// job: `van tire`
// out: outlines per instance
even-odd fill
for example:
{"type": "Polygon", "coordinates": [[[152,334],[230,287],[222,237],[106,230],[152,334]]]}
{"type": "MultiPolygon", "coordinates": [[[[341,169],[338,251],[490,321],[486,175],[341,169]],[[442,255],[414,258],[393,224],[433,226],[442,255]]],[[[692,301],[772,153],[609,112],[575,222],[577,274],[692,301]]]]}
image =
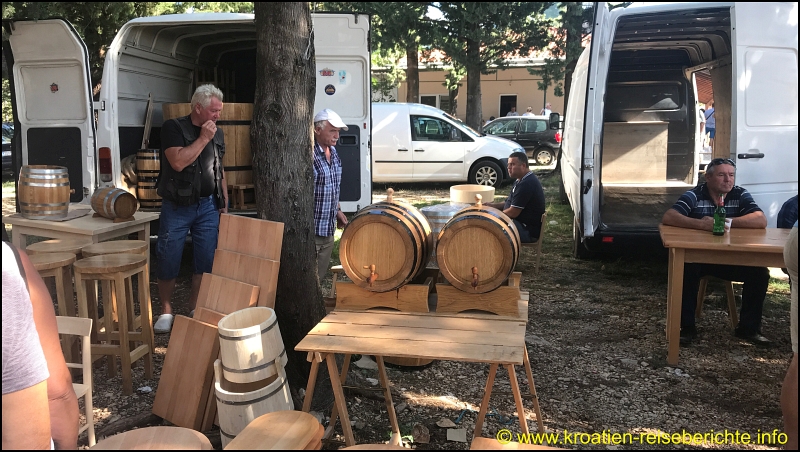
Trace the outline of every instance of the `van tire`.
{"type": "Polygon", "coordinates": [[[502,170],[498,164],[489,160],[476,162],[470,170],[468,179],[470,184],[475,184],[495,187],[499,187],[503,181],[503,174],[502,170]]]}
{"type": "Polygon", "coordinates": [[[578,225],[578,221],[576,218],[573,223],[573,242],[572,253],[574,258],[580,260],[585,260],[593,257],[593,253],[586,248],[580,239],[580,234],[578,225]]]}

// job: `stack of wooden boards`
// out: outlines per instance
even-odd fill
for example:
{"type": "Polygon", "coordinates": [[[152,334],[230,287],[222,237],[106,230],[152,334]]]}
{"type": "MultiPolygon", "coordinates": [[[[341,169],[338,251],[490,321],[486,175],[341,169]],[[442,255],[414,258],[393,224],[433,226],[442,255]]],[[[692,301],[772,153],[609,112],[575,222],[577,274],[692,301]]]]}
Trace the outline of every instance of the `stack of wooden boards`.
{"type": "Polygon", "coordinates": [[[225,214],[221,216],[218,244],[211,273],[203,275],[194,318],[176,315],[152,412],[178,426],[205,432],[212,428],[217,410],[213,385],[214,381],[213,364],[219,354],[218,323],[225,315],[253,306],[274,307],[284,224],[232,215],[225,214]]]}

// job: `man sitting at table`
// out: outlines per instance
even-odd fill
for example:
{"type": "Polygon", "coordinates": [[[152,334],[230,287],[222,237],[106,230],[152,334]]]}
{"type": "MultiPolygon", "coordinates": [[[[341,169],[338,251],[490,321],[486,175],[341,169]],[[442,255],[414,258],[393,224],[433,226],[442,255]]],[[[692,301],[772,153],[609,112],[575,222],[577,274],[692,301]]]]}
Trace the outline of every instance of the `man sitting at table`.
{"type": "MultiPolygon", "coordinates": [[[[706,182],[684,193],[674,205],[663,216],[662,223],[666,225],[703,230],[711,233],[713,228],[713,214],[720,195],[724,195],[724,203],[727,217],[732,219],[731,228],[741,228],[764,229],[767,223],[765,215],[745,189],[734,185],[735,171],[735,164],[731,159],[715,158],[707,166],[705,176],[706,182]]],[[[740,281],[744,283],[739,324],[735,331],[735,336],[759,346],[768,346],[771,342],[760,333],[763,305],[769,281],[769,273],[767,268],[760,267],[687,263],[684,268],[681,321],[680,344],[689,345],[697,335],[695,324],[695,312],[700,279],[708,275],[727,280],[740,281]]]]}

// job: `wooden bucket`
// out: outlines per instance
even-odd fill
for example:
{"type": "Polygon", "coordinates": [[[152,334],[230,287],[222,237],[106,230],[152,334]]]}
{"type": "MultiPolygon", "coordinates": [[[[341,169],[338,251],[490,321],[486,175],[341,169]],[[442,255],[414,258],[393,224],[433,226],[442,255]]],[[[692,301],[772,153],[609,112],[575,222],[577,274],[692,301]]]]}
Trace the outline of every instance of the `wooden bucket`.
{"type": "Polygon", "coordinates": [[[48,220],[65,218],[68,214],[70,195],[70,186],[67,167],[44,165],[27,165],[21,167],[18,184],[20,212],[22,216],[29,219],[48,220]]]}
{"type": "Polygon", "coordinates": [[[495,187],[473,184],[465,184],[461,185],[455,185],[450,187],[450,203],[460,203],[475,204],[476,200],[475,196],[480,194],[482,198],[482,202],[493,202],[495,194],[495,187]]]}
{"type": "Polygon", "coordinates": [[[217,359],[214,364],[215,378],[215,392],[222,445],[223,449],[248,425],[258,417],[271,412],[293,410],[294,408],[287,381],[282,366],[279,373],[267,379],[251,383],[239,384],[228,381],[224,376],[221,360],[217,359]]]}
{"type": "Polygon", "coordinates": [[[390,195],[386,202],[372,204],[359,211],[350,221],[343,232],[340,242],[340,260],[345,273],[358,286],[373,292],[385,292],[396,289],[409,282],[425,268],[433,248],[430,226],[425,216],[409,204],[393,201],[390,195]]]}
{"type": "Polygon", "coordinates": [[[126,219],[131,218],[138,209],[138,202],[135,196],[120,188],[109,187],[107,188],[99,189],[94,192],[91,199],[91,207],[97,214],[110,219],[126,219]]]}
{"type": "Polygon", "coordinates": [[[263,380],[277,373],[277,368],[282,368],[287,364],[288,360],[274,310],[266,307],[251,307],[234,312],[222,318],[218,325],[218,332],[220,340],[220,355],[222,368],[225,379],[234,383],[250,383],[263,380]]]}
{"type": "MultiPolygon", "coordinates": [[[[250,127],[253,111],[253,104],[245,103],[224,103],[220,117],[216,124],[224,133],[226,151],[222,161],[225,171],[227,186],[237,184],[253,184],[252,165],[252,152],[250,142],[250,127]]],[[[191,113],[191,107],[190,103],[180,104],[172,104],[164,103],[163,108],[163,114],[164,120],[185,116],[191,113]]]]}
{"type": "Polygon", "coordinates": [[[143,149],[136,152],[136,157],[137,179],[137,195],[141,207],[149,209],[160,209],[162,202],[161,198],[157,193],[157,182],[160,172],[160,149],[143,149]]]}
{"type": "Polygon", "coordinates": [[[505,282],[513,271],[519,257],[520,247],[520,240],[518,231],[512,220],[500,210],[483,206],[480,202],[474,206],[466,208],[456,213],[440,232],[436,249],[437,260],[441,274],[455,287],[468,293],[484,293],[494,290],[505,282]],[[477,280],[474,276],[473,268],[477,269],[477,280]],[[475,280],[477,285],[472,285],[475,280]]]}

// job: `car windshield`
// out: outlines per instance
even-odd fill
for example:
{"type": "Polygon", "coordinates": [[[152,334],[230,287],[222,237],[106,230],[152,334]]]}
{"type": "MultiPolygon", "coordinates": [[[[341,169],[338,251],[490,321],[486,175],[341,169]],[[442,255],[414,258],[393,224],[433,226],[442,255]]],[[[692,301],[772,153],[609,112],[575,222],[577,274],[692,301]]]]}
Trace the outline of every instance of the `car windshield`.
{"type": "Polygon", "coordinates": [[[474,137],[479,137],[482,135],[464,123],[459,119],[445,112],[444,115],[449,119],[456,123],[466,132],[474,137]]]}
{"type": "Polygon", "coordinates": [[[13,139],[14,131],[13,126],[10,124],[4,124],[6,123],[2,124],[2,134],[3,142],[7,142],[11,140],[12,137],[13,139]]]}

